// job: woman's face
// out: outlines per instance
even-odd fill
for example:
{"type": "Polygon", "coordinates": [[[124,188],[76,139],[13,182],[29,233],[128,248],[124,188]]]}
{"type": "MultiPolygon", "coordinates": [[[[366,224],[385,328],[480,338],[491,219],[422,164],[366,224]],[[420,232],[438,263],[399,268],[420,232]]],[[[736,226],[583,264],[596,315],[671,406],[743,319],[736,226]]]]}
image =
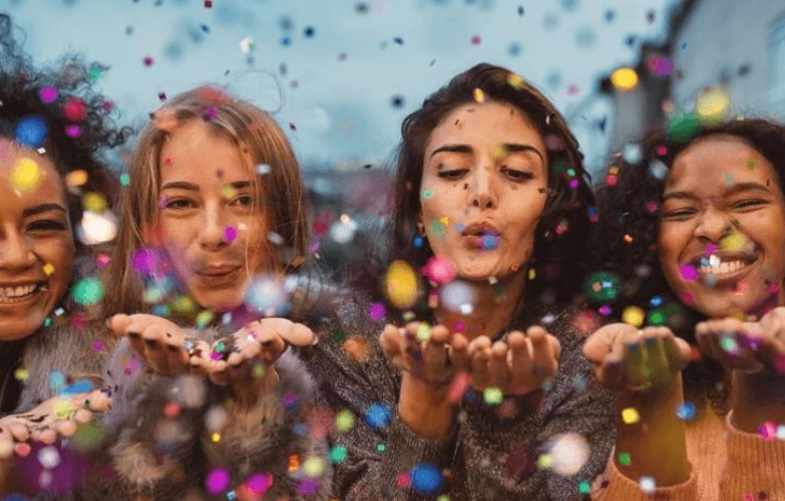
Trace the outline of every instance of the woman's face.
{"type": "Polygon", "coordinates": [[[451,261],[459,277],[469,280],[487,280],[493,277],[500,278],[522,268],[532,254],[536,228],[547,199],[547,162],[546,151],[541,135],[532,125],[528,117],[516,107],[507,103],[488,101],[481,104],[470,103],[456,108],[433,130],[425,149],[420,197],[422,211],[421,215],[430,247],[435,255],[451,261]]]}
{"type": "Polygon", "coordinates": [[[666,180],[659,237],[660,261],[669,284],[689,306],[710,317],[721,317],[754,312],[770,299],[782,299],[782,282],[785,275],[785,203],[776,170],[760,153],[740,139],[732,136],[717,135],[699,140],[677,156],[666,180]]]}
{"type": "Polygon", "coordinates": [[[20,147],[5,138],[0,138],[0,341],[8,341],[26,337],[38,329],[65,293],[71,280],[75,247],[63,185],[56,169],[50,159],[32,150],[20,147]]]}
{"type": "Polygon", "coordinates": [[[268,237],[269,221],[261,195],[255,188],[250,161],[230,139],[212,132],[201,120],[191,120],[173,131],[163,146],[159,160],[161,189],[157,225],[152,232],[154,243],[161,245],[169,257],[177,275],[191,297],[202,307],[215,311],[223,311],[235,308],[242,304],[254,272],[273,269],[273,261],[270,248],[263,244],[268,237]]]}

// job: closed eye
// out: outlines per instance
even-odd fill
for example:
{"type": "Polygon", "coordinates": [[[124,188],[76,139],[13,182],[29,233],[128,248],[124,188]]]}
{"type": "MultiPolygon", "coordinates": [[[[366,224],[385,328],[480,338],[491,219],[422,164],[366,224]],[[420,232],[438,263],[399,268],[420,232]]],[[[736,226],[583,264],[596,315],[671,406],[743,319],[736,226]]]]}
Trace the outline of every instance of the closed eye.
{"type": "Polygon", "coordinates": [[[515,169],[504,166],[501,168],[501,172],[509,179],[518,182],[528,180],[535,178],[533,172],[515,169]]]}
{"type": "Polygon", "coordinates": [[[735,209],[750,209],[759,207],[763,205],[767,205],[769,203],[767,200],[759,199],[744,199],[734,203],[730,206],[735,209]]]}
{"type": "Polygon", "coordinates": [[[438,172],[438,176],[443,179],[452,180],[457,180],[461,178],[469,169],[453,169],[451,170],[441,170],[438,172]]]}
{"type": "Polygon", "coordinates": [[[688,219],[692,216],[697,213],[697,210],[692,208],[685,208],[664,212],[661,218],[668,220],[684,220],[688,219]]]}
{"type": "Polygon", "coordinates": [[[63,231],[68,229],[67,225],[62,222],[54,220],[37,220],[28,225],[28,229],[32,231],[63,231]]]}

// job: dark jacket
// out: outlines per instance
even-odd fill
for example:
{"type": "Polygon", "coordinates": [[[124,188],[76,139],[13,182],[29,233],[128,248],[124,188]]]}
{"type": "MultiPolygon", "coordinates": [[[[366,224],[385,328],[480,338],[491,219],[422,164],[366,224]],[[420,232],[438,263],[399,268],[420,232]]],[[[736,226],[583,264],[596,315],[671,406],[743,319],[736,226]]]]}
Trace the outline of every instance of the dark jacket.
{"type": "Polygon", "coordinates": [[[415,435],[397,416],[397,402],[400,389],[399,371],[384,357],[377,340],[384,324],[369,319],[369,299],[346,297],[337,300],[335,317],[320,329],[321,341],[308,352],[306,362],[320,385],[320,394],[335,413],[349,411],[356,420],[348,430],[335,430],[332,445],[346,451],[345,458],[335,464],[334,496],[345,501],[432,499],[446,493],[451,501],[478,500],[551,500],[564,501],[581,499],[594,477],[604,470],[615,436],[613,395],[597,384],[582,353],[582,340],[571,326],[569,314],[562,313],[546,328],[561,341],[562,350],[558,375],[545,389],[541,404],[534,409],[527,408],[527,399],[511,398],[497,406],[486,405],[481,394],[470,390],[465,394],[452,436],[444,441],[425,440],[415,435]],[[569,467],[560,463],[577,458],[583,452],[588,458],[576,474],[567,476],[569,467]],[[346,350],[344,342],[349,339],[362,350],[346,350]],[[551,450],[552,439],[565,438],[556,450],[551,450]]]}

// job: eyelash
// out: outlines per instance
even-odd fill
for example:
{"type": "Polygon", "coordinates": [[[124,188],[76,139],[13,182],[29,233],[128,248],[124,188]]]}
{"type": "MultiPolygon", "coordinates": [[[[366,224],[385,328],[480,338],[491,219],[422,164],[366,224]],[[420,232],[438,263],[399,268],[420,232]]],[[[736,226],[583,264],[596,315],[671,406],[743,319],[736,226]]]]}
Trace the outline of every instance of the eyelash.
{"type": "MultiPolygon", "coordinates": [[[[183,210],[192,208],[196,205],[191,200],[180,198],[170,199],[166,201],[165,208],[176,210],[183,210]]],[[[241,195],[232,200],[230,204],[235,205],[238,201],[240,206],[245,207],[252,207],[256,199],[251,195],[241,195]],[[244,203],[240,202],[243,200],[247,201],[244,203]]]]}
{"type": "MultiPolygon", "coordinates": [[[[524,171],[510,168],[503,165],[500,171],[509,179],[515,182],[521,182],[530,180],[534,178],[534,174],[529,171],[524,171]]],[[[452,180],[459,180],[469,169],[453,169],[451,170],[441,170],[438,172],[438,176],[443,179],[452,180]]]]}
{"type": "Polygon", "coordinates": [[[28,228],[33,231],[63,231],[67,229],[67,226],[62,223],[58,221],[52,220],[39,220],[31,223],[28,228]]]}
{"type": "MultiPolygon", "coordinates": [[[[729,207],[736,210],[741,209],[748,209],[755,208],[768,203],[766,200],[760,199],[746,199],[730,204],[729,207]]],[[[674,220],[686,219],[696,213],[696,209],[688,208],[680,209],[663,214],[663,219],[674,220]]]]}

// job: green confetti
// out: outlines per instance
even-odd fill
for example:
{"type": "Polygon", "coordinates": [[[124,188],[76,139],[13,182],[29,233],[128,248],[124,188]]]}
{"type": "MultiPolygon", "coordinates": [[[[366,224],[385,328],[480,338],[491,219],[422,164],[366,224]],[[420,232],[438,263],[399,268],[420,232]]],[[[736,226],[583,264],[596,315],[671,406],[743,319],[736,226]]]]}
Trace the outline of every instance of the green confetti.
{"type": "Polygon", "coordinates": [[[631,458],[629,454],[630,453],[623,452],[618,455],[618,459],[620,464],[627,466],[631,465],[631,458]]]}
{"type": "Polygon", "coordinates": [[[92,277],[79,280],[74,286],[71,292],[72,298],[79,304],[86,306],[91,306],[99,303],[104,295],[104,286],[100,279],[92,277]]]}
{"type": "Polygon", "coordinates": [[[433,192],[429,190],[424,190],[422,193],[422,197],[425,199],[432,199],[433,197],[433,192]]]}
{"type": "Polygon", "coordinates": [[[501,390],[497,387],[488,387],[483,393],[483,397],[486,404],[491,405],[498,405],[502,402],[503,398],[503,394],[501,390]]]}
{"type": "Polygon", "coordinates": [[[126,186],[128,186],[130,183],[130,177],[129,175],[124,173],[125,174],[121,174],[120,179],[121,185],[126,186]]]}
{"type": "Polygon", "coordinates": [[[670,139],[679,142],[686,142],[698,132],[700,128],[700,124],[697,117],[693,114],[683,114],[675,116],[671,121],[668,127],[667,134],[670,139]]]}
{"type": "Polygon", "coordinates": [[[334,463],[341,463],[346,459],[348,455],[347,448],[343,445],[336,445],[331,449],[330,454],[330,460],[334,463]]]}
{"type": "Polygon", "coordinates": [[[585,481],[581,481],[578,485],[578,492],[581,494],[589,494],[591,490],[591,486],[589,482],[585,481]]]}
{"type": "Polygon", "coordinates": [[[378,443],[380,444],[377,444],[377,452],[382,453],[386,451],[386,444],[382,443],[378,443]]]}

